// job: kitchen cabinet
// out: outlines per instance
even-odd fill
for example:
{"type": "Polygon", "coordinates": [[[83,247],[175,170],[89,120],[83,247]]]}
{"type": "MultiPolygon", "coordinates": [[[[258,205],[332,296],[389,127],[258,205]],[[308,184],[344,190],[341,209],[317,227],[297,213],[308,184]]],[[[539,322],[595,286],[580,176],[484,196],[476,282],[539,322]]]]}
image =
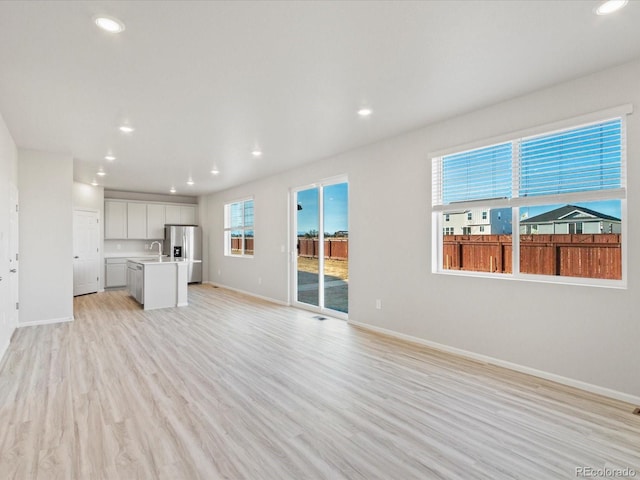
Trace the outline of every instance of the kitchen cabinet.
{"type": "Polygon", "coordinates": [[[196,207],[193,205],[167,205],[165,213],[166,224],[185,225],[196,225],[196,207]]]}
{"type": "Polygon", "coordinates": [[[166,206],[161,204],[147,204],[147,213],[146,236],[147,239],[159,240],[164,238],[165,212],[166,206]]]}
{"type": "Polygon", "coordinates": [[[110,258],[105,260],[105,288],[122,287],[126,285],[127,281],[127,260],[123,258],[110,258]]]}
{"type": "Polygon", "coordinates": [[[197,206],[154,203],[148,203],[136,201],[115,200],[107,199],[105,203],[105,239],[139,239],[160,240],[164,238],[164,224],[187,225],[197,225],[197,206]]]}
{"type": "Polygon", "coordinates": [[[127,205],[127,239],[147,239],[147,205],[142,203],[133,203],[129,202],[127,205]]]}
{"type": "Polygon", "coordinates": [[[123,239],[127,238],[127,202],[106,200],[105,203],[105,239],[123,239]]]}

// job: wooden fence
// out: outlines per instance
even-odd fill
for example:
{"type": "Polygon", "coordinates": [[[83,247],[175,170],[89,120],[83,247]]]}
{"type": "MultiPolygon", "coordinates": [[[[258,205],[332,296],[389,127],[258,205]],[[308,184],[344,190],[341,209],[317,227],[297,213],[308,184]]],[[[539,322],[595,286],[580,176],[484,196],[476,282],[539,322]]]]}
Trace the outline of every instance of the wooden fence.
{"type": "MultiPolygon", "coordinates": [[[[343,260],[348,260],[348,238],[329,238],[324,240],[324,258],[343,260]]],[[[298,237],[299,255],[304,257],[317,258],[319,254],[319,240],[315,238],[298,237]]]]}
{"type": "MultiPolygon", "coordinates": [[[[520,273],[611,279],[622,279],[621,244],[620,234],[541,234],[539,235],[520,235],[520,273]]],[[[444,235],[443,240],[443,269],[507,273],[512,273],[512,235],[444,235]]]]}
{"type": "MultiPolygon", "coordinates": [[[[231,250],[233,254],[240,254],[242,251],[242,237],[231,237],[231,250]]],[[[254,237],[246,237],[245,240],[245,254],[253,254],[254,244],[254,237]]]]}

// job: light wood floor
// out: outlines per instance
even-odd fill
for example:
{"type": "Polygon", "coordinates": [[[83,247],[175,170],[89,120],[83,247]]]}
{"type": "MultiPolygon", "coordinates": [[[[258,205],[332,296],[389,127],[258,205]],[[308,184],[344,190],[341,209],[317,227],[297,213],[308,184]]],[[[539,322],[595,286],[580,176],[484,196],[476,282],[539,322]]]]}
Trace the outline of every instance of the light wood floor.
{"type": "Polygon", "coordinates": [[[205,285],[189,287],[189,307],[144,312],[122,290],[75,298],[75,322],[19,329],[0,368],[0,479],[221,479],[500,479],[504,478],[543,479],[576,478],[576,467],[633,467],[640,477],[640,417],[631,414],[632,406],[491,366],[484,365],[363,331],[338,320],[312,320],[312,314],[252,299],[205,285]]]}

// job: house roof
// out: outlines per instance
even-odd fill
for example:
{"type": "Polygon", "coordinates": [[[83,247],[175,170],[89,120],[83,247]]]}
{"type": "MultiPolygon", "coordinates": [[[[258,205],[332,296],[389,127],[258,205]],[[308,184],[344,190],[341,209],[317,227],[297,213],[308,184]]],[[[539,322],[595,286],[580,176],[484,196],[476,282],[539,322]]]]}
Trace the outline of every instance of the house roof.
{"type": "Polygon", "coordinates": [[[520,221],[521,224],[546,223],[583,218],[573,214],[575,213],[586,216],[591,219],[618,221],[621,219],[587,208],[573,205],[567,205],[526,219],[520,221]]]}

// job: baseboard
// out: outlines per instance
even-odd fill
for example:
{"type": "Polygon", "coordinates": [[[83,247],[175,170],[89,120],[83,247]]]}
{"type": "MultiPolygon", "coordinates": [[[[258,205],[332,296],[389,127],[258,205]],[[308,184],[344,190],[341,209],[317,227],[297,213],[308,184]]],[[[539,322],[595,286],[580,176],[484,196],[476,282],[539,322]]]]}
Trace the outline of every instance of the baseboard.
{"type": "Polygon", "coordinates": [[[255,293],[231,287],[226,285],[213,282],[209,281],[205,281],[201,284],[206,284],[226,289],[249,296],[263,300],[280,305],[285,306],[291,306],[286,302],[285,302],[269,297],[256,294],[255,293]]]}
{"type": "Polygon", "coordinates": [[[555,382],[564,385],[636,405],[640,405],[640,396],[633,395],[570,378],[524,366],[492,357],[457,348],[379,327],[356,321],[348,320],[349,324],[374,332],[432,348],[436,350],[456,355],[481,362],[505,368],[555,382]]]}
{"type": "Polygon", "coordinates": [[[74,321],[74,317],[73,316],[69,317],[65,317],[49,319],[41,320],[26,322],[19,322],[17,326],[19,328],[34,326],[70,322],[74,321]]]}

